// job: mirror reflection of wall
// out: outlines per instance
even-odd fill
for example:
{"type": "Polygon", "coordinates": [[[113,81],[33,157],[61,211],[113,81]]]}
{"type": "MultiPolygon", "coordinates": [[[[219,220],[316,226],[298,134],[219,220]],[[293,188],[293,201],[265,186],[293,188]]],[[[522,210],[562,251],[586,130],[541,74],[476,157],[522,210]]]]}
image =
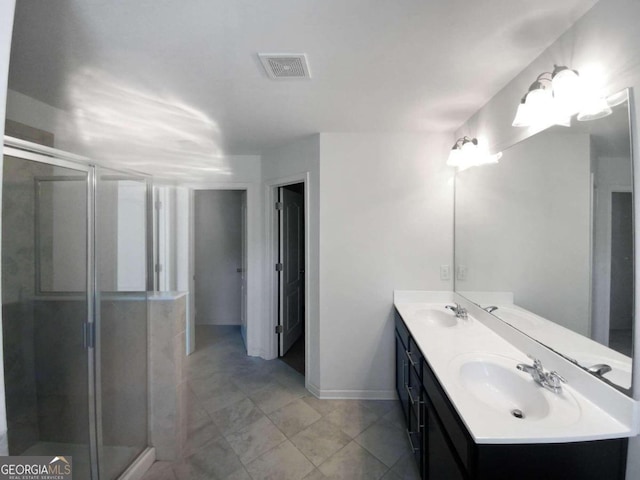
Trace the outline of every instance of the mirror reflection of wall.
{"type": "Polygon", "coordinates": [[[624,388],[631,386],[631,346],[633,318],[633,271],[632,176],[628,101],[613,107],[614,114],[588,123],[574,120],[570,128],[555,126],[526,139],[505,151],[499,164],[470,169],[457,173],[455,201],[455,235],[456,291],[484,307],[491,305],[499,307],[492,313],[586,368],[605,363],[612,367],[611,371],[598,374],[624,388]]]}

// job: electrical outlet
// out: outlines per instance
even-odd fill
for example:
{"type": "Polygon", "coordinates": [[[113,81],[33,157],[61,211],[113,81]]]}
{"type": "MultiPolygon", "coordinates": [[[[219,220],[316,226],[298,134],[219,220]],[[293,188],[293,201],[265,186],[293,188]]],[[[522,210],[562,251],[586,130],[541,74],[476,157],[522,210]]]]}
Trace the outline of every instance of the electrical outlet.
{"type": "Polygon", "coordinates": [[[448,265],[441,265],[440,268],[440,280],[445,281],[450,280],[451,276],[450,266],[448,265]]]}
{"type": "Polygon", "coordinates": [[[468,273],[468,267],[463,265],[460,265],[456,267],[456,279],[460,281],[463,281],[467,279],[468,273]]]}

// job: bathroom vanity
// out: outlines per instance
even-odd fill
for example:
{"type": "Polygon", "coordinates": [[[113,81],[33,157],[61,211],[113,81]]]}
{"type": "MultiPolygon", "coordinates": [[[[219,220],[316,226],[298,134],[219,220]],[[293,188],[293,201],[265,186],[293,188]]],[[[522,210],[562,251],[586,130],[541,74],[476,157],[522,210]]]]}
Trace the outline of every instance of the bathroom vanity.
{"type": "Polygon", "coordinates": [[[396,388],[406,420],[408,437],[423,479],[563,479],[624,479],[628,439],[634,433],[628,425],[596,406],[568,384],[562,384],[561,393],[555,393],[535,383],[530,375],[517,369],[517,364],[532,364],[532,360],[476,318],[460,318],[445,308],[445,302],[428,303],[395,299],[396,388]]]}

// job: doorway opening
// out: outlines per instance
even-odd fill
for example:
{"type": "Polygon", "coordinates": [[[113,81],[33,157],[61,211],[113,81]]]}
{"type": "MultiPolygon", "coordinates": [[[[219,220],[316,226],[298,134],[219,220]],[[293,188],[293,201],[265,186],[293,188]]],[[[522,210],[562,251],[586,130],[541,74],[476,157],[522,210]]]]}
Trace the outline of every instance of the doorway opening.
{"type": "Polygon", "coordinates": [[[634,283],[633,258],[633,214],[632,193],[614,191],[611,195],[611,239],[610,278],[609,347],[631,358],[632,352],[632,331],[634,311],[633,299],[634,283]]]}
{"type": "Polygon", "coordinates": [[[296,183],[277,187],[277,199],[276,206],[278,257],[276,269],[278,275],[277,316],[278,357],[301,374],[305,376],[305,313],[306,309],[305,300],[306,295],[305,274],[306,269],[305,262],[306,257],[305,242],[305,183],[296,183]]]}
{"type": "MultiPolygon", "coordinates": [[[[195,190],[194,195],[194,280],[195,322],[197,326],[231,326],[239,329],[246,349],[247,311],[247,241],[247,190],[195,190]]],[[[195,329],[202,332],[208,330],[204,327],[195,329]]],[[[196,335],[196,350],[199,343],[196,335]]]]}

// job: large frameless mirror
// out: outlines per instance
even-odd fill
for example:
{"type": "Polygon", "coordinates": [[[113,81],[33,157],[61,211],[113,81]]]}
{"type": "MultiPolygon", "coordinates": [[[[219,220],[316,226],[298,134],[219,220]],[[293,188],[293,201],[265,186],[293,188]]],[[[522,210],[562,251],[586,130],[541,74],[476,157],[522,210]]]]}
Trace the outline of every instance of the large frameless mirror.
{"type": "Polygon", "coordinates": [[[499,164],[468,169],[457,173],[455,192],[455,290],[508,323],[589,371],[594,375],[628,393],[631,389],[634,320],[633,177],[629,106],[630,90],[611,97],[613,113],[605,118],[586,122],[573,121],[571,127],[554,126],[528,138],[506,150],[499,164]]]}

